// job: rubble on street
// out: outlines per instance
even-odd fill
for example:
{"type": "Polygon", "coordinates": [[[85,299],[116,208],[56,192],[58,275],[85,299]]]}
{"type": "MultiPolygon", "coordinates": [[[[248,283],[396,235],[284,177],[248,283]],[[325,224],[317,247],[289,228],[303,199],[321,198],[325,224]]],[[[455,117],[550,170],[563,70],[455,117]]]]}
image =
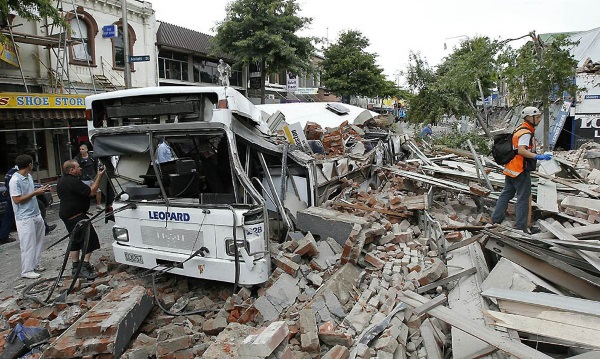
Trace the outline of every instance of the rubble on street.
{"type": "MultiPolygon", "coordinates": [[[[50,339],[28,357],[56,358],[298,358],[536,358],[600,358],[600,170],[592,165],[600,146],[592,144],[577,151],[556,153],[560,173],[534,173],[534,220],[543,232],[531,235],[512,229],[510,218],[501,225],[492,225],[489,214],[503,185],[502,169],[487,157],[435,148],[426,150],[409,140],[412,157],[374,165],[368,181],[343,180],[342,187],[319,207],[309,207],[289,213],[297,230],[288,232],[283,240],[271,242],[272,275],[264,286],[231,290],[231,285],[160,273],[152,277],[148,272],[121,265],[104,256],[98,266],[101,277],[92,282],[79,282],[64,301],[46,304],[18,295],[0,300],[0,348],[10,347],[7,337],[16,325],[47,329],[50,339]]],[[[320,142],[324,152],[314,155],[330,158],[352,157],[348,142],[365,150],[365,130],[346,123],[335,129],[322,129],[314,123],[306,126],[307,139],[320,142]]],[[[72,279],[64,278],[62,285],[66,288],[72,279]]]]}

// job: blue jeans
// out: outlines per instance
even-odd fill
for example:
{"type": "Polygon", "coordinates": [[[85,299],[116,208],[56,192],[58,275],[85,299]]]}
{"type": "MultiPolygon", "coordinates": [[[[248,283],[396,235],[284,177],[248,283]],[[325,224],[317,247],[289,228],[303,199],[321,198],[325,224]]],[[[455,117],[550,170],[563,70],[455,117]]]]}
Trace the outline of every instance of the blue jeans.
{"type": "Polygon", "coordinates": [[[524,171],[516,177],[505,176],[505,181],[504,188],[499,196],[496,206],[491,218],[493,223],[500,223],[504,220],[509,201],[517,194],[516,207],[516,215],[515,228],[521,230],[527,229],[529,213],[529,201],[531,193],[531,179],[529,171],[524,171]]]}

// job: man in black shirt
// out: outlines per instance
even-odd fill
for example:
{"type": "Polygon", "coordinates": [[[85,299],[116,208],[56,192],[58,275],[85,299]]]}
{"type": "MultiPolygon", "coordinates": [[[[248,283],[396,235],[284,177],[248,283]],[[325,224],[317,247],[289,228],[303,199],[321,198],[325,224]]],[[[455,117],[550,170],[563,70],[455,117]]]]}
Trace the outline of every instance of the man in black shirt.
{"type": "MultiPolygon", "coordinates": [[[[63,221],[69,233],[71,233],[79,221],[90,219],[87,215],[90,205],[90,197],[95,196],[105,171],[104,169],[99,171],[93,183],[89,186],[82,182],[79,178],[81,174],[81,168],[77,160],[68,160],[63,165],[63,175],[59,180],[57,184],[57,192],[60,202],[59,216],[63,221]]],[[[100,248],[98,236],[93,226],[91,226],[87,251],[84,257],[80,275],[88,279],[93,279],[97,277],[97,273],[90,263],[91,252],[100,248]]],[[[72,274],[74,275],[79,265],[80,252],[84,244],[84,238],[77,236],[73,241],[70,251],[70,256],[73,263],[72,274]]]]}

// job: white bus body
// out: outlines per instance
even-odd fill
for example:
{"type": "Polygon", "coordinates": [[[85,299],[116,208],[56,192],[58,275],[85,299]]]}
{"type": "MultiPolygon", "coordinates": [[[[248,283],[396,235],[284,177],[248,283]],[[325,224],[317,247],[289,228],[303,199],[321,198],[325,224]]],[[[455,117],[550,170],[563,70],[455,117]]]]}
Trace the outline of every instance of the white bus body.
{"type": "Polygon", "coordinates": [[[106,165],[109,179],[106,194],[114,198],[115,222],[113,229],[113,251],[117,262],[150,269],[168,269],[173,273],[194,277],[248,285],[264,283],[270,276],[269,224],[275,219],[282,220],[284,228],[294,227],[289,211],[284,208],[284,199],[292,197],[306,206],[318,205],[340,190],[339,178],[365,177],[374,157],[372,153],[361,159],[318,160],[298,150],[287,151],[282,138],[272,135],[261,111],[235,90],[223,87],[158,87],[118,91],[89,96],[85,99],[90,141],[94,148],[94,155],[106,165]],[[158,163],[156,151],[159,142],[166,139],[175,158],[165,163],[158,163]]]}

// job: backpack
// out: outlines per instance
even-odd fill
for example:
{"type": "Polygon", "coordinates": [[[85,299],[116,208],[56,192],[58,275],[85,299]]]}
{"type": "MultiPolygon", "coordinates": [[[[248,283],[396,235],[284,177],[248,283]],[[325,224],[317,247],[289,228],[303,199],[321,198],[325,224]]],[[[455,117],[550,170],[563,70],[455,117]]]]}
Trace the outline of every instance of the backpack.
{"type": "Polygon", "coordinates": [[[522,128],[522,126],[518,126],[512,133],[497,134],[499,135],[494,136],[494,143],[492,147],[492,155],[495,162],[500,165],[504,165],[510,162],[514,158],[518,151],[518,150],[513,148],[512,142],[512,138],[515,132],[516,132],[522,128]]]}

